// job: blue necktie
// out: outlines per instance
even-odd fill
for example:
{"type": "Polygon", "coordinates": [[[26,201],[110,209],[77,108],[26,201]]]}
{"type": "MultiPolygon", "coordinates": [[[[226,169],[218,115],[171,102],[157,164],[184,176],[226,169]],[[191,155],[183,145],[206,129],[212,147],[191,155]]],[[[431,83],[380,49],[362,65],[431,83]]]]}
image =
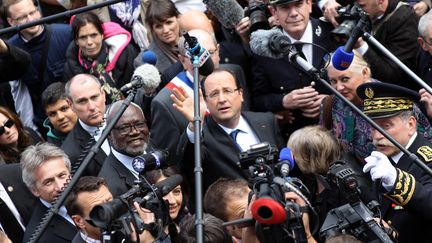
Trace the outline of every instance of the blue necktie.
{"type": "Polygon", "coordinates": [[[241,130],[239,129],[234,129],[236,130],[232,130],[229,135],[230,135],[230,136],[234,141],[239,149],[242,151],[241,146],[238,144],[236,139],[239,132],[241,132],[241,130]]]}

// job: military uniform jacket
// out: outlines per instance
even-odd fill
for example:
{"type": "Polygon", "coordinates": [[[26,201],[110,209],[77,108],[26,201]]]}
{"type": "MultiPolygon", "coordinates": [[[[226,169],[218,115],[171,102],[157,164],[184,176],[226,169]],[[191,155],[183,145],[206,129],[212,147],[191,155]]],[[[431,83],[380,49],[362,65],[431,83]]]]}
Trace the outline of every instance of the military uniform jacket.
{"type": "MultiPolygon", "coordinates": [[[[382,212],[383,218],[391,223],[391,225],[397,229],[399,233],[399,243],[410,242],[432,242],[432,233],[431,229],[432,223],[432,177],[429,175],[414,162],[413,163],[405,153],[398,162],[396,166],[398,174],[394,189],[384,196],[382,202],[382,212]]],[[[410,146],[409,151],[416,154],[420,160],[426,163],[429,168],[432,168],[432,144],[418,134],[412,145],[410,146]]]]}

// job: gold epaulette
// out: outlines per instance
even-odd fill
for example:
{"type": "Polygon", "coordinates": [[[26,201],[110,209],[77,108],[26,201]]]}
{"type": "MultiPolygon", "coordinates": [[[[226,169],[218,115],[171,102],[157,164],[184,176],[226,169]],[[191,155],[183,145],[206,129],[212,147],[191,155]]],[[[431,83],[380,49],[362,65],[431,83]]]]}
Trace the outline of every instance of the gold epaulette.
{"type": "Polygon", "coordinates": [[[397,180],[396,180],[394,189],[388,193],[384,194],[384,195],[395,203],[403,206],[407,204],[410,200],[411,199],[415,189],[415,186],[416,182],[414,177],[410,174],[397,168],[396,167],[397,173],[397,180]]]}
{"type": "Polygon", "coordinates": [[[432,148],[428,146],[420,146],[422,147],[418,148],[417,153],[423,158],[424,162],[431,162],[432,160],[432,148]]]}

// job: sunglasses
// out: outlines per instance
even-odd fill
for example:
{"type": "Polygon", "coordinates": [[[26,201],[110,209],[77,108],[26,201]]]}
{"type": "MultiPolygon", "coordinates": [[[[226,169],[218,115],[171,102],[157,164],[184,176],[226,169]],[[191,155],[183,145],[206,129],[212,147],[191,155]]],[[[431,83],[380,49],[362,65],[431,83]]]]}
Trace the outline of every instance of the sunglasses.
{"type": "Polygon", "coordinates": [[[5,125],[1,126],[0,127],[0,136],[2,136],[5,132],[5,127],[10,128],[14,125],[14,124],[13,120],[9,119],[3,124],[5,125]]]}

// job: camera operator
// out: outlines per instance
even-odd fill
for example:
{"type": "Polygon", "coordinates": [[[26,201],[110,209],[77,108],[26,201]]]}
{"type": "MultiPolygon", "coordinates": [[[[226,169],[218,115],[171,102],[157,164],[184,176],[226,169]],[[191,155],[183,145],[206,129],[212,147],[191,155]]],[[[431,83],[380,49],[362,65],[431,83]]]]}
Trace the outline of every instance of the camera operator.
{"type": "MultiPolygon", "coordinates": [[[[372,138],[377,151],[373,151],[370,156],[365,159],[367,163],[363,168],[364,173],[370,173],[373,180],[378,182],[381,190],[384,194],[381,204],[382,219],[389,221],[394,228],[399,231],[399,242],[432,242],[432,234],[429,228],[432,222],[432,210],[430,202],[432,195],[432,178],[406,155],[395,146],[376,130],[372,128],[372,138]]],[[[371,118],[397,141],[424,162],[428,167],[432,167],[432,144],[416,132],[417,119],[412,112],[414,102],[419,102],[420,97],[417,93],[402,87],[383,83],[371,82],[360,85],[357,90],[357,94],[364,100],[364,112],[371,118]]]]}
{"type": "Polygon", "coordinates": [[[114,198],[109,191],[106,183],[104,179],[100,177],[85,176],[80,178],[78,182],[74,187],[65,202],[65,206],[69,215],[70,215],[79,231],[75,236],[71,243],[88,242],[94,242],[102,239],[102,233],[100,229],[92,224],[89,215],[94,206],[110,201],[114,198]]]}

